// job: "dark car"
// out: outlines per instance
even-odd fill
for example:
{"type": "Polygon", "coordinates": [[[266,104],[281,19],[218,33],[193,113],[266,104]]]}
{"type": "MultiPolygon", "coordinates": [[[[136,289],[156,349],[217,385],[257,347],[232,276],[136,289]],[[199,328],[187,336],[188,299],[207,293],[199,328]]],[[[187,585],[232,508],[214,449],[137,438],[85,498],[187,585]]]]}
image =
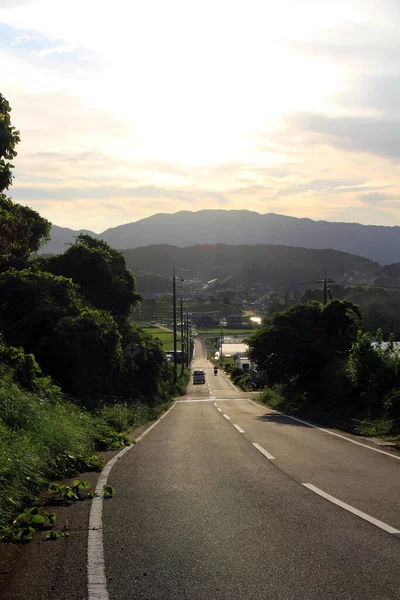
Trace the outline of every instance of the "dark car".
{"type": "Polygon", "coordinates": [[[195,370],[193,373],[193,384],[197,384],[197,383],[201,384],[205,384],[205,374],[203,370],[195,370]]]}

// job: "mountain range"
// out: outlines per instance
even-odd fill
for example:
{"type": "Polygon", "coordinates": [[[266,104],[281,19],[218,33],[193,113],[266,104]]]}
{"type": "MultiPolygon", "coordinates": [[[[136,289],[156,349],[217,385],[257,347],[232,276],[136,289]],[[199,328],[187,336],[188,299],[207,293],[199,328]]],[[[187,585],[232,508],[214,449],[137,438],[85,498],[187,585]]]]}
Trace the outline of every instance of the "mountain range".
{"type": "Polygon", "coordinates": [[[42,249],[42,253],[62,253],[68,243],[73,243],[75,236],[82,231],[104,240],[112,246],[119,249],[130,249],[157,244],[171,244],[183,247],[191,245],[224,244],[237,245],[264,244],[281,245],[317,249],[333,249],[365,257],[383,264],[397,263],[400,258],[400,227],[365,225],[354,223],[315,221],[311,219],[291,217],[272,213],[261,214],[253,211],[241,210],[201,210],[196,212],[190,211],[182,211],[170,214],[159,213],[137,221],[108,229],[99,234],[84,230],[77,231],[52,225],[51,239],[42,249]]]}
{"type": "Polygon", "coordinates": [[[167,292],[166,283],[170,281],[174,264],[176,267],[176,275],[180,278],[191,281],[198,279],[204,282],[218,281],[217,288],[244,286],[249,288],[257,284],[301,288],[317,287],[315,284],[318,278],[324,277],[324,271],[327,266],[327,275],[336,282],[347,283],[354,283],[360,280],[373,280],[381,269],[379,264],[366,258],[334,250],[320,250],[263,244],[247,245],[233,245],[219,244],[215,245],[196,245],[183,248],[169,245],[152,245],[122,251],[125,255],[128,267],[136,274],[139,292],[167,292]]]}

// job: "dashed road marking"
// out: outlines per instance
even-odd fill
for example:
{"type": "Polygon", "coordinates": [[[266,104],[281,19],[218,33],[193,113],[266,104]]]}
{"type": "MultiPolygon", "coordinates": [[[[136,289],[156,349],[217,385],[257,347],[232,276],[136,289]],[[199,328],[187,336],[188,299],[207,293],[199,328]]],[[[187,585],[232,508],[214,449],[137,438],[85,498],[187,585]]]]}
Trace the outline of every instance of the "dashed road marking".
{"type": "Polygon", "coordinates": [[[309,483],[303,483],[302,485],[320,496],[344,509],[357,516],[382,529],[391,534],[400,534],[400,530],[398,530],[391,526],[355,508],[332,496],[313,485],[309,483]]]}
{"type": "Polygon", "coordinates": [[[257,443],[252,443],[253,446],[268,459],[271,460],[275,460],[275,457],[273,456],[261,446],[257,443]]]}
{"type": "Polygon", "coordinates": [[[218,407],[217,406],[217,410],[222,413],[222,409],[218,407]]]}
{"type": "Polygon", "coordinates": [[[224,414],[223,413],[224,418],[228,419],[226,420],[231,420],[231,419],[228,415],[224,414]]]}
{"type": "Polygon", "coordinates": [[[238,425],[237,424],[233,424],[233,425],[239,432],[243,434],[244,433],[245,433],[243,429],[238,425]]]}

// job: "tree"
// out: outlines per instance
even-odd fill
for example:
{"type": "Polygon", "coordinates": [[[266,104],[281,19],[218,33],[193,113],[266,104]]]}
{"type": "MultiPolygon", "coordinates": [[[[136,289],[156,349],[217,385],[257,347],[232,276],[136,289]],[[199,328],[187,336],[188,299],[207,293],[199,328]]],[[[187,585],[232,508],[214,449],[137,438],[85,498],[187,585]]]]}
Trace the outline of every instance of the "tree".
{"type": "Polygon", "coordinates": [[[6,99],[0,93],[0,270],[4,270],[10,266],[24,266],[30,254],[37,251],[42,243],[49,240],[50,223],[31,208],[14,203],[3,192],[11,187],[13,178],[12,171],[13,166],[9,161],[16,157],[17,153],[15,148],[20,140],[19,132],[11,125],[10,115],[11,109],[6,99]]]}
{"type": "Polygon", "coordinates": [[[11,120],[10,116],[11,108],[8,102],[0,92],[0,193],[11,186],[13,177],[12,172],[13,165],[9,161],[16,157],[17,153],[14,148],[20,142],[20,133],[11,124],[11,120]]]}
{"type": "Polygon", "coordinates": [[[124,255],[120,252],[112,248],[105,242],[94,238],[86,234],[80,234],[73,245],[65,253],[52,257],[39,259],[37,268],[42,268],[58,275],[69,278],[78,285],[83,295],[92,306],[100,309],[109,311],[115,317],[126,317],[142,298],[136,293],[135,278],[133,274],[127,267],[124,255]]]}
{"type": "Polygon", "coordinates": [[[62,387],[63,391],[77,398],[88,408],[94,408],[104,403],[111,403],[114,398],[115,379],[116,373],[120,370],[123,357],[121,339],[116,322],[110,314],[104,311],[84,307],[79,314],[66,316],[60,320],[51,336],[41,339],[36,348],[36,352],[41,365],[62,387]]]}
{"type": "Polygon", "coordinates": [[[311,301],[306,304],[297,304],[265,320],[262,328],[249,339],[250,356],[264,376],[268,384],[290,384],[302,392],[308,392],[314,388],[326,363],[339,353],[349,351],[356,336],[360,322],[361,314],[358,308],[350,303],[335,300],[325,306],[315,301],[311,301]]]}
{"type": "Polygon", "coordinates": [[[23,348],[25,352],[33,354],[46,375],[50,375],[65,392],[84,400],[87,406],[94,406],[103,401],[109,401],[112,396],[114,373],[122,359],[121,339],[116,322],[108,312],[94,309],[86,305],[80,294],[79,287],[67,278],[39,271],[11,269],[0,275],[0,326],[6,343],[12,346],[23,348]]]}

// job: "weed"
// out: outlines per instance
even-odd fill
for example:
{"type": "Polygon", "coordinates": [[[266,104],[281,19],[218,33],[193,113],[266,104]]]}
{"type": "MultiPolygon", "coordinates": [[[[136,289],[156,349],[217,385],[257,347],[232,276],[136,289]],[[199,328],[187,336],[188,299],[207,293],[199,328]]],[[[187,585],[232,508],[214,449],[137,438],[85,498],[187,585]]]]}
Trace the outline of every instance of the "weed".
{"type": "Polygon", "coordinates": [[[104,486],[103,484],[103,495],[105,498],[109,498],[113,496],[115,492],[115,489],[110,485],[105,484],[104,486]]]}

